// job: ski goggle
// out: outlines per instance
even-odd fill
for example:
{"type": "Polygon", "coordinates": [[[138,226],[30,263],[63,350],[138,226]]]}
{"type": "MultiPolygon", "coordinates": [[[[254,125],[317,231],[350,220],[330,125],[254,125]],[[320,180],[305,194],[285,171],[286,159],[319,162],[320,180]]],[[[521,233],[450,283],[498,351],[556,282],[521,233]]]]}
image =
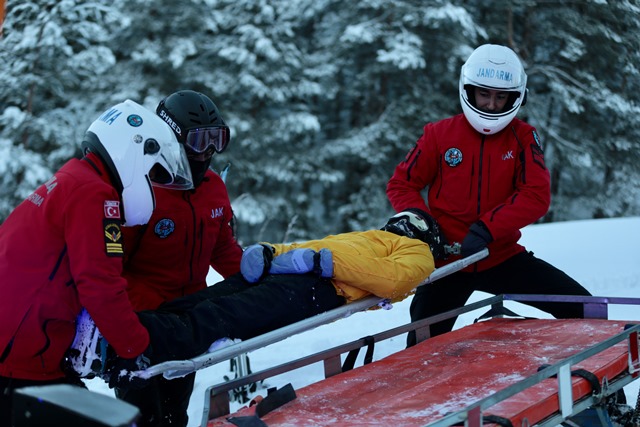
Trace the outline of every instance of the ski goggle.
{"type": "Polygon", "coordinates": [[[184,145],[193,152],[200,154],[209,153],[213,154],[213,152],[222,153],[228,145],[230,138],[230,132],[228,126],[217,126],[215,127],[197,128],[189,130],[184,141],[184,145]]]}

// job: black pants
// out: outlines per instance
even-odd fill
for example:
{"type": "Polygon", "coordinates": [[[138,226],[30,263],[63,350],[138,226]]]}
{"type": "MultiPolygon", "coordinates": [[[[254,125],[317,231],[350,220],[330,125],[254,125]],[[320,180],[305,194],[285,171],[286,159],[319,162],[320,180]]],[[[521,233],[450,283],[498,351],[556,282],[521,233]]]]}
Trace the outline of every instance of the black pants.
{"type": "Polygon", "coordinates": [[[69,384],[78,386],[83,388],[87,388],[79,378],[69,377],[46,381],[27,380],[3,377],[0,376],[0,427],[10,427],[12,424],[12,418],[13,396],[15,390],[23,387],[38,386],[61,384],[69,384]]]}
{"type": "Polygon", "coordinates": [[[168,380],[161,376],[154,377],[149,380],[150,384],[142,390],[116,388],[116,397],[138,407],[141,413],[140,419],[136,426],[141,427],[161,426],[165,427],[186,427],[188,423],[188,407],[195,380],[195,372],[184,377],[168,380]]]}
{"type": "Polygon", "coordinates": [[[245,340],[324,312],[344,304],[346,300],[337,294],[330,280],[320,278],[314,274],[296,275],[267,275],[256,285],[248,285],[239,273],[228,278],[220,283],[191,295],[167,304],[157,310],[138,313],[141,322],[149,331],[153,353],[151,357],[153,363],[191,358],[206,352],[213,342],[224,337],[245,340]],[[239,292],[221,296],[215,288],[219,285],[226,287],[244,284],[247,288],[239,292]]]}
{"type": "MultiPolygon", "coordinates": [[[[151,357],[153,364],[169,360],[179,360],[191,358],[205,353],[213,342],[224,337],[245,340],[324,312],[345,304],[345,299],[337,294],[331,282],[314,274],[300,275],[268,275],[257,284],[249,284],[239,273],[203,290],[167,303],[156,310],[137,313],[150,335],[152,352],[151,357]]],[[[152,379],[150,386],[140,390],[117,390],[116,394],[122,399],[136,405],[142,412],[141,426],[186,426],[189,397],[193,388],[194,374],[183,378],[169,380],[159,377],[152,379]]]]}
{"type": "MultiPolygon", "coordinates": [[[[194,385],[195,373],[181,378],[168,380],[160,376],[152,378],[149,385],[142,390],[116,388],[115,393],[118,398],[134,405],[140,409],[141,415],[138,425],[140,427],[158,427],[162,426],[179,427],[186,427],[188,423],[188,406],[194,385]]],[[[159,313],[167,312],[177,314],[182,313],[193,307],[204,300],[223,297],[247,290],[251,285],[241,280],[232,279],[223,281],[194,294],[166,303],[159,309],[159,313]]],[[[152,324],[154,317],[151,311],[141,314],[141,318],[145,318],[152,324]]]]}
{"type": "MultiPolygon", "coordinates": [[[[588,296],[592,294],[565,273],[544,261],[535,257],[532,252],[523,252],[508,259],[501,264],[486,270],[474,273],[458,272],[417,289],[410,306],[411,321],[415,321],[439,314],[463,306],[474,291],[481,291],[496,295],[511,293],[516,294],[567,295],[588,296]]],[[[552,315],[556,318],[584,318],[583,305],[575,303],[541,302],[526,303],[552,315]]],[[[452,318],[431,325],[431,337],[451,331],[457,318],[452,318]]],[[[416,344],[415,332],[411,331],[407,338],[407,347],[416,344]]]]}

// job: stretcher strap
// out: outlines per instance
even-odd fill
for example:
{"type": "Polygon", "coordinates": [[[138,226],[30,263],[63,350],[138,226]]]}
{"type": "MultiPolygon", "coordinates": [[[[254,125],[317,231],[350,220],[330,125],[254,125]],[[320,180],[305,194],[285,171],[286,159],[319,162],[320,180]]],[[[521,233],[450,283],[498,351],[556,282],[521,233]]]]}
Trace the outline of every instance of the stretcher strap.
{"type": "Polygon", "coordinates": [[[485,313],[480,316],[473,321],[476,323],[479,321],[489,319],[498,316],[507,316],[516,318],[529,319],[535,319],[532,317],[528,317],[520,315],[516,313],[501,304],[500,306],[493,306],[485,313]]]}
{"type": "MultiPolygon", "coordinates": [[[[344,363],[342,367],[342,372],[348,371],[354,368],[355,363],[361,347],[356,349],[351,350],[347,355],[344,363]]],[[[371,363],[373,359],[374,346],[375,342],[373,336],[367,336],[363,338],[364,343],[367,347],[367,349],[364,360],[364,365],[371,363]]]]}
{"type": "MultiPolygon", "coordinates": [[[[483,424],[495,424],[506,427],[513,427],[512,422],[507,418],[495,415],[483,415],[482,420],[483,424]]],[[[465,422],[460,422],[451,426],[463,426],[465,422]]]]}
{"type": "Polygon", "coordinates": [[[267,424],[258,417],[254,415],[253,416],[230,417],[226,419],[231,423],[239,427],[268,427],[267,424]]]}
{"type": "Polygon", "coordinates": [[[491,423],[506,427],[513,427],[513,425],[511,421],[507,418],[502,417],[495,415],[486,415],[488,416],[483,416],[483,424],[491,424],[491,423]]]}
{"type": "MultiPolygon", "coordinates": [[[[593,393],[597,395],[601,394],[601,386],[597,376],[591,372],[584,369],[576,369],[570,371],[571,375],[580,377],[588,381],[591,386],[593,393]]],[[[543,364],[538,368],[538,372],[550,366],[549,364],[543,364]]],[[[557,375],[552,376],[556,377],[557,375]]]]}
{"type": "Polygon", "coordinates": [[[268,413],[297,398],[295,391],[290,383],[279,389],[274,388],[268,389],[268,395],[256,405],[255,415],[238,417],[228,417],[227,421],[239,427],[267,427],[267,424],[260,418],[268,413]]]}

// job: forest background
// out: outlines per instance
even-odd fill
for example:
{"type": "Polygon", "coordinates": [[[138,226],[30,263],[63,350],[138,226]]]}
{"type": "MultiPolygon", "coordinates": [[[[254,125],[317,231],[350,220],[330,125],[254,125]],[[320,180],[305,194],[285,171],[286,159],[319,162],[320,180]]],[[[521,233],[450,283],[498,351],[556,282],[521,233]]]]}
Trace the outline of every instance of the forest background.
{"type": "Polygon", "coordinates": [[[485,43],[505,44],[522,57],[528,76],[529,99],[518,115],[538,129],[552,176],[552,206],[541,222],[640,215],[640,2],[636,0],[391,0],[111,0],[2,0],[5,16],[0,37],[0,220],[67,160],[80,155],[79,144],[88,126],[103,110],[129,97],[153,110],[161,98],[179,89],[194,89],[212,97],[232,130],[230,148],[213,158],[213,168],[219,171],[231,161],[227,185],[237,219],[239,242],[244,245],[263,240],[275,242],[314,238],[345,231],[378,228],[393,211],[385,195],[386,181],[422,132],[423,125],[460,112],[458,85],[460,67],[475,47],[485,43]]]}

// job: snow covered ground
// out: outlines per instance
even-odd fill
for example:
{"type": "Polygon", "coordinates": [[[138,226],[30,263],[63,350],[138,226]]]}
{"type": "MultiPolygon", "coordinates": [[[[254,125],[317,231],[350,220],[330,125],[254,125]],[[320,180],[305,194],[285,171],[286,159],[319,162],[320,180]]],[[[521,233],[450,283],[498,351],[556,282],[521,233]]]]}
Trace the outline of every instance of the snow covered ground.
{"type": "MultiPolygon", "coordinates": [[[[581,283],[595,296],[640,297],[640,258],[638,248],[640,240],[640,217],[630,218],[576,221],[528,226],[523,231],[523,236],[520,242],[539,257],[563,270],[581,283]]],[[[395,305],[392,310],[379,310],[354,314],[350,317],[289,338],[283,341],[250,353],[251,370],[256,371],[307,355],[404,324],[409,322],[409,299],[395,305]]],[[[229,370],[229,363],[225,362],[197,372],[196,384],[189,408],[189,427],[198,426],[202,418],[202,411],[206,388],[225,381],[224,376],[234,376],[229,370]]],[[[297,389],[323,378],[322,364],[317,364],[269,379],[257,393],[266,395],[266,387],[278,387],[291,383],[297,389]]],[[[376,344],[375,360],[404,349],[406,337],[402,336],[376,344]]],[[[617,305],[610,307],[610,319],[640,320],[640,311],[635,307],[617,305]]],[[[507,306],[521,315],[550,318],[546,313],[518,303],[508,302],[507,306]]],[[[638,396],[640,381],[635,381],[626,387],[627,399],[632,405],[638,396]]],[[[92,380],[87,382],[90,389],[103,393],[114,395],[101,380],[92,380]]],[[[472,323],[481,312],[472,312],[460,317],[455,328],[472,323]]],[[[477,292],[472,295],[470,302],[480,300],[492,295],[477,292]]],[[[217,281],[219,277],[213,271],[210,277],[210,283],[217,281]]],[[[232,402],[232,411],[243,405],[232,402]]],[[[362,365],[362,354],[355,366],[362,365]]]]}

